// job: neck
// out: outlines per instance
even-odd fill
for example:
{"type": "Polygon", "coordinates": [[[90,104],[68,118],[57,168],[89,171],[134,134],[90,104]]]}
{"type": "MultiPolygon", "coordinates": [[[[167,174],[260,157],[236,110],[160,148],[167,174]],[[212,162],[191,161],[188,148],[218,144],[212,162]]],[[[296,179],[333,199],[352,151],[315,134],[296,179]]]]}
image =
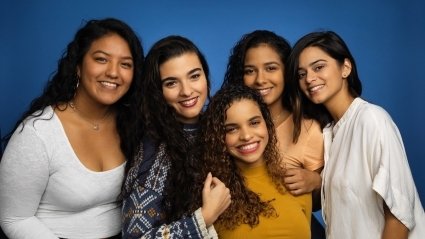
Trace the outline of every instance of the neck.
{"type": "Polygon", "coordinates": [[[273,122],[276,124],[280,122],[282,122],[289,116],[290,112],[284,108],[281,102],[277,102],[277,103],[269,105],[268,108],[270,112],[273,122]]]}
{"type": "Polygon", "coordinates": [[[108,106],[101,105],[88,102],[83,103],[83,102],[77,100],[77,97],[76,97],[68,103],[73,112],[82,120],[86,121],[88,126],[93,130],[98,132],[101,128],[105,127],[111,118],[112,113],[110,107],[108,106]]]}
{"type": "Polygon", "coordinates": [[[80,115],[89,120],[94,121],[100,121],[104,119],[109,115],[111,114],[111,107],[107,105],[98,104],[98,103],[89,102],[76,96],[74,99],[69,102],[69,106],[70,105],[72,109],[77,110],[80,115]]]}
{"type": "Polygon", "coordinates": [[[354,100],[354,96],[353,98],[348,92],[345,94],[343,94],[338,97],[334,97],[334,100],[325,103],[325,106],[330,113],[335,123],[339,121],[343,116],[348,109],[351,104],[354,100]]]}

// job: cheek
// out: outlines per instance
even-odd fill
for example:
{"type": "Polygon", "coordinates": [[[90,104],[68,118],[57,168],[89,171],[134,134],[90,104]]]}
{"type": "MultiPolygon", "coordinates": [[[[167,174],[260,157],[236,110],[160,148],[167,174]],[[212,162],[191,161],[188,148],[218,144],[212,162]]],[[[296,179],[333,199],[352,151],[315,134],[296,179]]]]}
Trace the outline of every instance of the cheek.
{"type": "Polygon", "coordinates": [[[203,79],[205,80],[200,81],[200,83],[198,87],[200,92],[202,92],[200,93],[206,97],[208,94],[208,86],[206,78],[203,79]]]}
{"type": "Polygon", "coordinates": [[[225,147],[228,152],[230,152],[232,147],[233,147],[236,142],[236,136],[234,135],[226,134],[225,141],[225,147]]]}
{"type": "Polygon", "coordinates": [[[254,78],[255,77],[251,76],[244,75],[243,80],[245,85],[249,87],[252,87],[253,86],[255,81],[254,82],[254,78]]]}
{"type": "Polygon", "coordinates": [[[266,144],[268,143],[269,139],[269,134],[267,128],[267,127],[265,124],[262,128],[262,132],[265,143],[266,144]]]}
{"type": "Polygon", "coordinates": [[[127,71],[129,72],[125,72],[124,75],[125,81],[127,81],[130,85],[133,80],[134,72],[132,71],[127,71]]]}
{"type": "Polygon", "coordinates": [[[166,101],[166,103],[170,105],[174,102],[176,98],[174,90],[171,90],[166,88],[162,88],[163,92],[163,96],[165,101],[166,101]]]}

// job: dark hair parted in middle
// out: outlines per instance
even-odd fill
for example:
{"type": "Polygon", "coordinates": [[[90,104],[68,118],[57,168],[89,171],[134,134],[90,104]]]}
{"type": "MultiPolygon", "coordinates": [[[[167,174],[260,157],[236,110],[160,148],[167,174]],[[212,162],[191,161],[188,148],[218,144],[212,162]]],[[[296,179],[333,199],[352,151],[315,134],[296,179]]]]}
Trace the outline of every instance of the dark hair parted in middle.
{"type": "Polygon", "coordinates": [[[181,36],[172,35],[164,38],[155,43],[147,54],[142,71],[142,98],[143,126],[144,134],[149,138],[157,145],[163,142],[166,146],[166,154],[170,157],[171,165],[170,173],[168,174],[164,206],[165,210],[165,221],[170,222],[178,219],[187,213],[193,213],[188,211],[189,205],[193,203],[197,198],[191,191],[191,186],[194,181],[194,173],[196,173],[197,160],[192,157],[190,153],[193,147],[193,142],[186,137],[183,127],[183,123],[178,120],[175,110],[172,106],[168,105],[163,94],[160,70],[160,66],[170,59],[189,53],[195,53],[198,57],[206,77],[208,89],[208,99],[210,90],[209,69],[205,57],[193,42],[188,39],[181,36]]]}
{"type": "Polygon", "coordinates": [[[288,81],[292,81],[292,85],[296,86],[292,92],[295,103],[294,112],[294,120],[301,120],[301,117],[306,115],[319,121],[322,127],[333,121],[331,116],[323,105],[314,105],[301,91],[299,87],[299,78],[298,74],[299,64],[299,57],[303,50],[309,47],[317,47],[336,60],[339,64],[343,64],[345,59],[348,59],[351,63],[352,67],[351,72],[347,78],[348,85],[350,94],[354,97],[360,96],[362,92],[362,85],[358,75],[356,64],[354,58],[343,40],[336,34],[332,31],[321,31],[308,34],[299,39],[294,46],[288,61],[288,67],[286,73],[288,81]]]}

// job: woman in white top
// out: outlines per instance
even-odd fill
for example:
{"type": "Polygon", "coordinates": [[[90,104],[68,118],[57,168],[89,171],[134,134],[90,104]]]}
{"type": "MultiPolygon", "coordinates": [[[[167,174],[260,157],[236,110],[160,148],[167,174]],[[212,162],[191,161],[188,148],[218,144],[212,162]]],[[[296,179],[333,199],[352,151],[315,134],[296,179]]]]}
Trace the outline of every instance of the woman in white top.
{"type": "Polygon", "coordinates": [[[140,96],[140,67],[144,60],[142,47],[139,38],[128,25],[117,19],[89,20],[77,33],[60,60],[56,72],[48,83],[43,94],[32,102],[30,108],[18,122],[5,150],[0,166],[0,221],[2,229],[9,238],[110,238],[120,234],[121,228],[121,208],[117,200],[123,179],[126,158],[132,157],[139,142],[138,123],[139,114],[138,103],[140,96]]]}
{"type": "Polygon", "coordinates": [[[355,62],[347,46],[337,34],[331,31],[309,33],[298,40],[289,59],[288,72],[288,79],[298,86],[294,93],[298,100],[298,114],[302,109],[310,108],[312,103],[316,104],[315,110],[319,118],[329,118],[329,124],[324,129],[325,151],[325,166],[322,174],[322,207],[326,228],[327,238],[334,239],[366,238],[370,239],[387,238],[422,238],[425,234],[425,215],[410,170],[400,134],[396,126],[386,111],[380,107],[369,103],[360,98],[362,87],[358,76],[355,62]]]}

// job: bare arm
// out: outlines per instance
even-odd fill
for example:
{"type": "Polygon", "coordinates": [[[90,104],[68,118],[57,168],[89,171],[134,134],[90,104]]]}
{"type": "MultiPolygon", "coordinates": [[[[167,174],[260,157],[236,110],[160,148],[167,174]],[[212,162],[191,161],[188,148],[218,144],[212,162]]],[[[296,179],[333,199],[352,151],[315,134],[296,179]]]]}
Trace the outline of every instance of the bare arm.
{"type": "Polygon", "coordinates": [[[388,207],[384,201],[384,208],[385,222],[384,229],[382,235],[382,239],[407,239],[408,237],[408,231],[407,227],[396,218],[391,212],[388,207]]]}

